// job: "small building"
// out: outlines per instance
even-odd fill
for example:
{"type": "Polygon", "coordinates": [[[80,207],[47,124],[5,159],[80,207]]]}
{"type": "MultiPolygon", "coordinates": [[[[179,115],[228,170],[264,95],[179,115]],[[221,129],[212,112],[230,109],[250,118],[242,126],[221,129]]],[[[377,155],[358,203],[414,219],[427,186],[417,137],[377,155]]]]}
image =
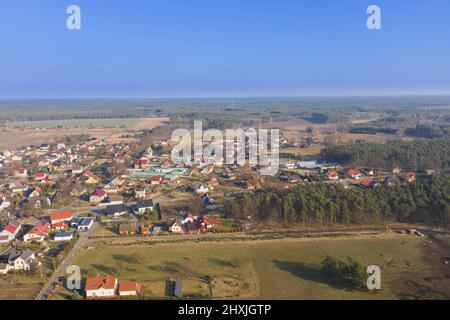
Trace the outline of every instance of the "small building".
{"type": "Polygon", "coordinates": [[[146,196],[146,189],[144,188],[142,189],[136,189],[134,193],[136,198],[141,199],[145,198],[146,196]]]}
{"type": "Polygon", "coordinates": [[[349,169],[347,172],[347,173],[351,178],[356,179],[356,180],[361,178],[362,175],[360,170],[358,169],[349,169]]]}
{"type": "Polygon", "coordinates": [[[121,281],[119,285],[119,296],[123,297],[124,296],[134,296],[139,295],[142,291],[143,286],[142,283],[136,282],[131,282],[121,281]]]}
{"type": "Polygon", "coordinates": [[[176,234],[182,234],[184,230],[183,229],[182,225],[177,218],[169,228],[169,231],[176,234]]]}
{"type": "Polygon", "coordinates": [[[417,177],[416,178],[416,173],[412,172],[407,172],[403,177],[406,182],[411,183],[415,182],[417,177]]]}
{"type": "Polygon", "coordinates": [[[73,233],[71,232],[59,232],[54,235],[54,241],[58,242],[71,241],[73,238],[73,233]]]}
{"type": "Polygon", "coordinates": [[[335,171],[328,171],[326,175],[326,177],[330,180],[339,180],[339,174],[335,171]]]}
{"type": "Polygon", "coordinates": [[[124,223],[119,225],[119,234],[125,236],[133,236],[139,233],[139,226],[135,223],[124,223]]]}

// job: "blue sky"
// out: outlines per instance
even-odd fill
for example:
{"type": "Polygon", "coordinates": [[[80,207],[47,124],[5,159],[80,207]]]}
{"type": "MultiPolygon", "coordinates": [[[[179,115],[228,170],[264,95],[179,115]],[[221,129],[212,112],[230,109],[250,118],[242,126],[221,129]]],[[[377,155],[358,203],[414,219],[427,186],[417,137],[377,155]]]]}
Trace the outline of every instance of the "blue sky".
{"type": "Polygon", "coordinates": [[[218,96],[372,95],[387,94],[450,94],[450,0],[371,1],[359,0],[116,0],[6,0],[1,3],[0,18],[0,98],[164,97],[218,96]],[[366,10],[369,4],[378,4],[382,10],[382,31],[371,31],[366,28],[366,10]],[[70,31],[66,29],[66,8],[72,4],[80,5],[82,13],[82,31],[70,31]]]}

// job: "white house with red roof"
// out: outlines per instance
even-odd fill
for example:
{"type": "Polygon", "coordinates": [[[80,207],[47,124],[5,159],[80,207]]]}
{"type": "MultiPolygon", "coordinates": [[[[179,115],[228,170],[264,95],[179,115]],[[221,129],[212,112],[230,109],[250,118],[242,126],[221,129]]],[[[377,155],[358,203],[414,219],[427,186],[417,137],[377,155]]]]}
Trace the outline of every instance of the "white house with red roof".
{"type": "Polygon", "coordinates": [[[326,175],[329,180],[339,180],[339,174],[335,171],[328,171],[326,175]]]}
{"type": "Polygon", "coordinates": [[[26,168],[20,168],[16,170],[15,171],[15,177],[21,178],[25,178],[28,177],[28,172],[26,168]]]}
{"type": "Polygon", "coordinates": [[[36,224],[33,228],[24,235],[24,242],[40,242],[44,241],[50,230],[50,223],[43,221],[41,221],[36,224]]]}
{"type": "Polygon", "coordinates": [[[94,204],[96,204],[100,203],[104,200],[105,200],[107,196],[107,192],[101,189],[97,189],[96,191],[91,194],[90,198],[90,202],[94,204]]]}
{"type": "Polygon", "coordinates": [[[15,221],[10,221],[6,226],[0,233],[0,243],[7,243],[13,240],[14,240],[21,228],[21,224],[19,222],[15,221]]]}
{"type": "Polygon", "coordinates": [[[120,281],[119,288],[119,296],[134,296],[139,295],[142,291],[142,287],[143,287],[142,283],[136,282],[120,281]]]}
{"type": "Polygon", "coordinates": [[[66,211],[64,212],[55,212],[51,213],[50,217],[52,229],[59,230],[63,230],[67,229],[68,225],[72,219],[73,217],[71,212],[70,211],[66,211]]]}
{"type": "Polygon", "coordinates": [[[45,173],[43,172],[38,172],[37,174],[36,172],[35,179],[37,181],[41,181],[45,179],[47,177],[45,173]]]}
{"type": "Polygon", "coordinates": [[[87,278],[85,288],[86,295],[87,299],[104,298],[111,298],[116,296],[116,292],[118,287],[118,278],[111,276],[107,276],[105,277],[101,277],[87,278]]]}

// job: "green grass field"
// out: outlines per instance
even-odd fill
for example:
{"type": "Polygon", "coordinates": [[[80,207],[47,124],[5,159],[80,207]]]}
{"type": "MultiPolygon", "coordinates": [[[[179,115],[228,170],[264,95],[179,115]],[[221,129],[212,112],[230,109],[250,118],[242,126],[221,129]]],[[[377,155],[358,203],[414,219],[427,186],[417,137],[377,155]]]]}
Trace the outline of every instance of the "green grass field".
{"type": "Polygon", "coordinates": [[[121,119],[84,119],[62,120],[37,121],[17,122],[13,122],[9,125],[13,128],[45,128],[49,129],[54,128],[82,128],[91,127],[95,128],[104,127],[121,127],[119,126],[131,127],[143,119],[137,118],[125,118],[121,119]]]}
{"type": "Polygon", "coordinates": [[[422,279],[437,275],[440,271],[429,263],[424,257],[423,247],[427,240],[401,235],[389,234],[376,237],[353,238],[287,239],[269,241],[215,242],[123,246],[104,247],[82,252],[73,263],[81,266],[84,276],[114,275],[123,280],[136,280],[144,283],[145,297],[150,298],[164,298],[166,294],[165,285],[167,280],[179,278],[183,280],[184,294],[188,297],[204,297],[218,299],[243,299],[247,298],[266,299],[363,299],[436,298],[448,297],[448,286],[435,291],[436,284],[424,285],[422,279]],[[320,263],[326,255],[342,259],[351,257],[366,266],[374,264],[382,267],[382,290],[375,293],[354,291],[340,286],[323,275],[320,270],[320,263]]]}

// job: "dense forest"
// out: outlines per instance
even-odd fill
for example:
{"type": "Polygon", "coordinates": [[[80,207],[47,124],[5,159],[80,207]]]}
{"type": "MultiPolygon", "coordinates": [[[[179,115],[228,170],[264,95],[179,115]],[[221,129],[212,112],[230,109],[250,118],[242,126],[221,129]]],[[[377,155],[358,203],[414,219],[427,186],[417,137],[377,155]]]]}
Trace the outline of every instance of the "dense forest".
{"type": "Polygon", "coordinates": [[[301,186],[288,190],[263,190],[252,193],[239,194],[236,199],[227,205],[228,214],[235,219],[246,219],[250,217],[259,221],[275,221],[284,226],[295,224],[311,225],[316,224],[376,224],[389,221],[415,223],[446,227],[450,225],[450,175],[439,175],[431,177],[427,177],[411,184],[406,183],[391,187],[383,186],[373,189],[346,189],[340,185],[319,183],[321,184],[301,186]]]}
{"type": "Polygon", "coordinates": [[[393,168],[397,166],[405,170],[420,171],[431,169],[439,170],[448,168],[450,163],[450,137],[443,137],[430,140],[418,140],[407,142],[398,140],[385,143],[357,143],[345,145],[330,146],[322,151],[321,156],[324,160],[341,163],[346,165],[355,166],[370,166],[378,168],[393,168]]]}

